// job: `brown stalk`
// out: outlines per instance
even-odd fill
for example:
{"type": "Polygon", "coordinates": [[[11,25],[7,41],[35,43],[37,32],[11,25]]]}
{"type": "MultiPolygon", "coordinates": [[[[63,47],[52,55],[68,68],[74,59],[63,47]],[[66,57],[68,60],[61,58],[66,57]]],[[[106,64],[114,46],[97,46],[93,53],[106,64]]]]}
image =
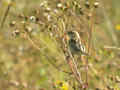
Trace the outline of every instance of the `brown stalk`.
{"type": "MultiPolygon", "coordinates": [[[[91,15],[92,13],[90,20],[88,21],[90,21],[88,29],[89,29],[88,34],[89,38],[88,39],[88,53],[90,56],[90,50],[92,42],[92,34],[94,27],[94,14],[93,16],[94,12],[94,8],[91,9],[91,15]]],[[[88,57],[86,60],[86,83],[88,86],[88,65],[89,61],[88,63],[88,57]]]]}
{"type": "Polygon", "coordinates": [[[6,20],[11,7],[11,4],[8,4],[7,8],[4,15],[2,20],[1,23],[0,28],[2,29],[6,20]]]}

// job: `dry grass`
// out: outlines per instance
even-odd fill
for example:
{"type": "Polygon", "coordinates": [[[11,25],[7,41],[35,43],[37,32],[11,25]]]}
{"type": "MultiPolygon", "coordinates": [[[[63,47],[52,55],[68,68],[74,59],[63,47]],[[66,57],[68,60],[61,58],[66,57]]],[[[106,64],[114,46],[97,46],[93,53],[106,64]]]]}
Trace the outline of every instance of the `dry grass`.
{"type": "MultiPolygon", "coordinates": [[[[117,32],[113,29],[115,24],[119,21],[114,21],[118,14],[119,14],[117,10],[114,6],[116,2],[110,3],[114,1],[109,1],[109,3],[105,3],[109,0],[105,0],[104,11],[100,1],[100,7],[96,8],[93,7],[93,2],[90,3],[90,8],[86,7],[83,0],[80,1],[78,0],[22,0],[18,1],[18,0],[13,1],[11,5],[9,11],[7,8],[9,4],[7,1],[1,0],[0,3],[0,18],[2,27],[0,29],[0,71],[0,89],[3,90],[19,90],[17,89],[26,90],[68,90],[79,90],[79,85],[75,79],[74,75],[70,74],[71,70],[69,65],[66,60],[63,51],[63,47],[62,40],[65,31],[74,30],[78,31],[88,50],[89,47],[91,57],[88,58],[88,64],[89,68],[87,72],[88,83],[89,85],[87,90],[120,90],[120,68],[119,63],[120,65],[119,56],[119,32],[117,32]],[[61,82],[65,85],[61,86],[56,82],[61,82]],[[70,89],[60,89],[64,87],[68,88],[70,89]],[[110,9],[111,4],[113,7],[110,13],[111,7],[110,9]],[[106,14],[101,14],[102,11],[106,14]],[[107,48],[109,47],[116,47],[114,48],[107,48]],[[116,11],[115,15],[112,14],[116,11]],[[90,17],[91,13],[93,16],[90,17]],[[5,11],[7,13],[5,16],[5,11]],[[91,39],[89,38],[91,34],[91,39]],[[90,31],[92,28],[92,32],[90,31]],[[108,29],[111,28],[111,30],[108,29]]],[[[84,62],[77,60],[77,62],[79,65],[79,70],[82,74],[82,80],[85,81],[86,79],[85,74],[86,76],[86,71],[84,67],[84,63],[86,65],[86,61],[84,62]]]]}

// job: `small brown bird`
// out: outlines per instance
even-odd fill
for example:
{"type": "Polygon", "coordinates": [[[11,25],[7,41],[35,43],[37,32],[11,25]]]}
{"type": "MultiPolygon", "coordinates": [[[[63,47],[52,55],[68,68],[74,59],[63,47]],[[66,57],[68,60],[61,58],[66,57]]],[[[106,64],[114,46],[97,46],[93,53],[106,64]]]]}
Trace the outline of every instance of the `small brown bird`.
{"type": "Polygon", "coordinates": [[[82,44],[81,39],[79,33],[76,31],[69,31],[67,32],[68,38],[68,46],[70,50],[73,55],[76,54],[81,56],[82,55],[89,55],[86,53],[85,46],[82,44]]]}

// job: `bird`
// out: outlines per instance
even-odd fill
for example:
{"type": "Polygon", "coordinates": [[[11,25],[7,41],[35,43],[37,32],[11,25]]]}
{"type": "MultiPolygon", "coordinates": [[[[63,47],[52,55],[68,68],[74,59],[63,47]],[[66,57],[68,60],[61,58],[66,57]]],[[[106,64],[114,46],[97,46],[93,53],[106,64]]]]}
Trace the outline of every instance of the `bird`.
{"type": "Polygon", "coordinates": [[[88,55],[86,52],[85,46],[84,45],[81,40],[81,38],[78,32],[76,31],[69,31],[67,32],[68,40],[67,41],[69,49],[71,53],[71,54],[76,55],[81,55],[79,56],[84,55],[86,55],[84,56],[88,55]]]}

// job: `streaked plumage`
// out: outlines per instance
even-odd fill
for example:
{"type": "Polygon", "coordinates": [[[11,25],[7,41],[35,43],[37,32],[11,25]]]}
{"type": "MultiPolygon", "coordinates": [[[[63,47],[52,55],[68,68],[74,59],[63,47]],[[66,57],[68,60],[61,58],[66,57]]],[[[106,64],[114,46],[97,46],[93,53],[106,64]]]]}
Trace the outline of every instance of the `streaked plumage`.
{"type": "Polygon", "coordinates": [[[74,31],[70,31],[67,33],[69,38],[68,43],[69,48],[72,54],[76,54],[79,55],[77,54],[82,55],[87,55],[85,48],[86,47],[82,44],[81,39],[78,32],[74,31]]]}

